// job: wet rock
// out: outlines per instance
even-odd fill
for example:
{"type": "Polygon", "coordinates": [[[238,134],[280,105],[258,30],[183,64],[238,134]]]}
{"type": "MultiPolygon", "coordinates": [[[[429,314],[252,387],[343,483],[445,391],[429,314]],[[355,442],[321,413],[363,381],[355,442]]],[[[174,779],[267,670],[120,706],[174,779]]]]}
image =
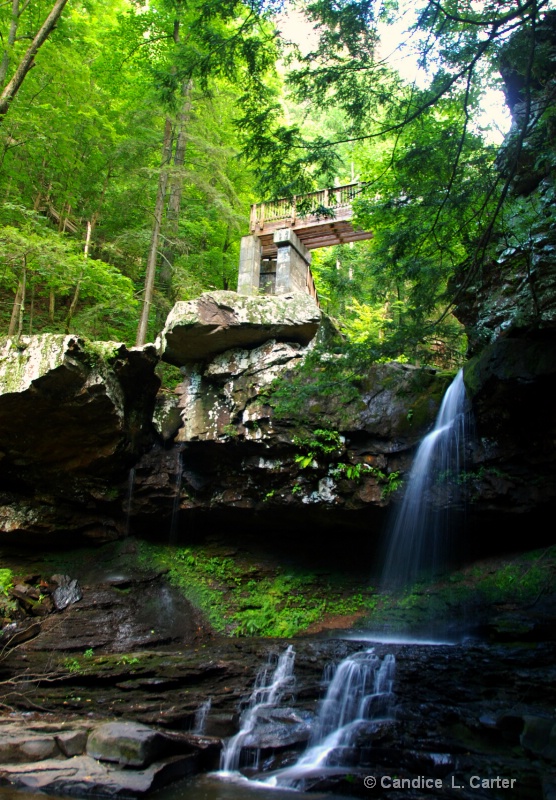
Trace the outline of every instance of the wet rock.
{"type": "Polygon", "coordinates": [[[320,318],[320,312],[314,301],[307,295],[294,295],[255,297],[242,296],[230,291],[217,291],[204,294],[194,300],[177,303],[171,311],[161,336],[162,359],[179,367],[193,360],[202,360],[235,347],[253,348],[271,339],[308,344],[316,334],[320,318]]]}
{"type": "Polygon", "coordinates": [[[552,718],[525,715],[524,718],[524,727],[520,739],[522,746],[531,753],[542,756],[548,760],[556,761],[556,720],[552,718]]]}
{"type": "Polygon", "coordinates": [[[104,724],[91,732],[87,741],[86,754],[97,760],[115,762],[123,766],[127,766],[141,769],[148,766],[160,756],[164,748],[164,742],[162,736],[156,731],[146,726],[131,722],[114,722],[104,724]]]}
{"type": "Polygon", "coordinates": [[[55,739],[57,746],[66,758],[70,758],[77,755],[84,754],[88,736],[88,731],[84,730],[78,730],[74,731],[64,731],[56,734],[55,739]]]}
{"type": "Polygon", "coordinates": [[[53,575],[51,581],[57,585],[52,594],[52,598],[56,609],[60,611],[82,599],[82,592],[77,579],[73,579],[67,575],[53,575]]]}
{"type": "Polygon", "coordinates": [[[246,738],[245,746],[249,748],[268,749],[277,749],[305,743],[310,737],[310,723],[313,717],[290,708],[271,708],[265,707],[258,710],[256,717],[256,727],[253,733],[246,738]]]}
{"type": "MultiPolygon", "coordinates": [[[[556,459],[553,443],[556,432],[556,416],[550,399],[556,390],[556,335],[553,331],[541,334],[502,339],[484,348],[480,355],[469,361],[464,370],[464,378],[472,404],[476,435],[471,448],[472,467],[467,476],[466,491],[472,514],[497,512],[523,514],[538,511],[545,505],[547,509],[556,502],[556,459]]],[[[544,526],[532,523],[541,537],[544,526]]]]}
{"type": "Polygon", "coordinates": [[[17,786],[36,791],[46,791],[51,793],[84,796],[94,795],[122,797],[137,797],[195,773],[197,769],[197,757],[193,754],[172,757],[141,770],[123,769],[96,760],[88,756],[79,756],[63,761],[45,761],[20,766],[6,765],[0,767],[0,776],[17,786]]]}
{"type": "Polygon", "coordinates": [[[3,739],[0,743],[0,764],[11,763],[22,763],[38,761],[51,758],[61,754],[54,736],[45,736],[40,734],[30,735],[26,731],[15,732],[3,731],[3,739]]]}

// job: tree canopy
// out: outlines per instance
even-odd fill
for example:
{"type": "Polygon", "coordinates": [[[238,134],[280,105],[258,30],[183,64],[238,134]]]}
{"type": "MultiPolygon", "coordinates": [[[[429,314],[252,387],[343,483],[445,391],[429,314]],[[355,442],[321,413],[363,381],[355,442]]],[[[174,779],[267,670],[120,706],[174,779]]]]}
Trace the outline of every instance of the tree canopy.
{"type": "Polygon", "coordinates": [[[173,302],[209,289],[235,287],[240,236],[246,232],[249,205],[253,200],[296,194],[357,175],[364,187],[356,203],[357,221],[375,234],[371,242],[315,255],[315,275],[324,306],[337,317],[348,336],[378,357],[456,358],[464,346],[459,327],[449,312],[455,295],[450,280],[463,263],[471,276],[507,231],[516,201],[511,195],[521,154],[540,122],[548,126],[552,105],[538,102],[538,90],[550,80],[542,28],[552,0],[447,1],[299,0],[297,7],[306,21],[301,44],[293,44],[283,23],[284,4],[277,0],[184,1],[180,0],[87,0],[65,3],[13,0],[0,8],[3,53],[0,63],[0,87],[8,93],[0,127],[0,254],[2,297],[0,320],[5,333],[69,330],[95,337],[142,341],[155,335],[173,302]],[[502,85],[499,70],[505,71],[508,101],[521,107],[503,151],[486,138],[476,119],[485,87],[502,85]],[[398,72],[381,39],[394,23],[400,29],[407,28],[398,48],[415,66],[412,80],[398,72]],[[33,52],[15,93],[8,87],[50,13],[59,12],[33,52]]]}

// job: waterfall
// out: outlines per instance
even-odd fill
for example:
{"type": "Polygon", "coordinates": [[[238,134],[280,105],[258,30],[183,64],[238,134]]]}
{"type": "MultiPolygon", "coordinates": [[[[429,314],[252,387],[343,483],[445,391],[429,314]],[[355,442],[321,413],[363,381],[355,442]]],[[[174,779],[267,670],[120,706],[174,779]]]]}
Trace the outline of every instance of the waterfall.
{"type": "Polygon", "coordinates": [[[389,531],[381,582],[385,588],[403,587],[446,565],[453,545],[453,531],[456,516],[448,512],[446,501],[434,504],[434,495],[441,487],[437,484],[442,481],[456,489],[458,474],[463,465],[465,441],[466,417],[466,397],[462,370],[460,370],[445,394],[433,429],[423,440],[418,449],[408,480],[402,503],[395,516],[389,531]]]}
{"type": "Polygon", "coordinates": [[[371,648],[344,659],[338,666],[330,682],[312,731],[308,749],[296,764],[277,773],[266,781],[272,786],[300,788],[304,778],[327,767],[350,766],[344,757],[356,743],[357,738],[371,723],[391,717],[393,706],[392,689],[395,671],[395,657],[389,653],[381,660],[371,648]]]}
{"type": "Polygon", "coordinates": [[[211,698],[209,698],[200,705],[195,714],[194,724],[192,732],[200,735],[204,733],[206,720],[211,708],[211,698]]]}
{"type": "Polygon", "coordinates": [[[241,718],[239,732],[227,742],[222,752],[220,768],[225,771],[237,771],[239,767],[242,748],[250,746],[250,735],[256,727],[258,713],[264,708],[278,705],[285,693],[293,689],[294,681],[293,672],[295,653],[291,644],[279,658],[276,664],[275,657],[270,656],[268,662],[257,674],[254,687],[250,697],[248,705],[241,718]]]}

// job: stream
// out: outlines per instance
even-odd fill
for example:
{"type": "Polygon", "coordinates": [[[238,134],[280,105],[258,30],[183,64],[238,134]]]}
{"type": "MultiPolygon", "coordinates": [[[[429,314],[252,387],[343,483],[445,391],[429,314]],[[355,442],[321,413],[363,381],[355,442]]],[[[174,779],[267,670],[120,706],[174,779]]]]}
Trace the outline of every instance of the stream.
{"type": "MultiPolygon", "coordinates": [[[[156,792],[149,796],[158,800],[291,800],[296,795],[290,790],[271,788],[265,785],[239,778],[224,780],[216,775],[210,774],[199,776],[193,779],[177,783],[156,792]]],[[[0,800],[47,800],[68,800],[68,796],[37,794],[7,786],[0,786],[0,800]]],[[[351,800],[345,795],[337,795],[312,792],[310,796],[313,800],[351,800]]]]}

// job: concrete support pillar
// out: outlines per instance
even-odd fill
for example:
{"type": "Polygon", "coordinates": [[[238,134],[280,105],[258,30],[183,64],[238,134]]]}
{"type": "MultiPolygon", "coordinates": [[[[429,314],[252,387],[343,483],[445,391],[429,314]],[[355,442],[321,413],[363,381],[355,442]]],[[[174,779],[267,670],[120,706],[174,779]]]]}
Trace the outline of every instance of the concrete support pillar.
{"type": "Polygon", "coordinates": [[[308,293],[307,284],[307,274],[310,267],[311,257],[310,253],[290,227],[274,232],[274,242],[277,247],[276,282],[275,295],[294,293],[308,293]]]}
{"type": "Polygon", "coordinates": [[[262,246],[259,237],[252,235],[248,235],[241,238],[240,253],[240,262],[239,269],[237,293],[244,295],[254,295],[258,293],[259,289],[262,246]]]}

